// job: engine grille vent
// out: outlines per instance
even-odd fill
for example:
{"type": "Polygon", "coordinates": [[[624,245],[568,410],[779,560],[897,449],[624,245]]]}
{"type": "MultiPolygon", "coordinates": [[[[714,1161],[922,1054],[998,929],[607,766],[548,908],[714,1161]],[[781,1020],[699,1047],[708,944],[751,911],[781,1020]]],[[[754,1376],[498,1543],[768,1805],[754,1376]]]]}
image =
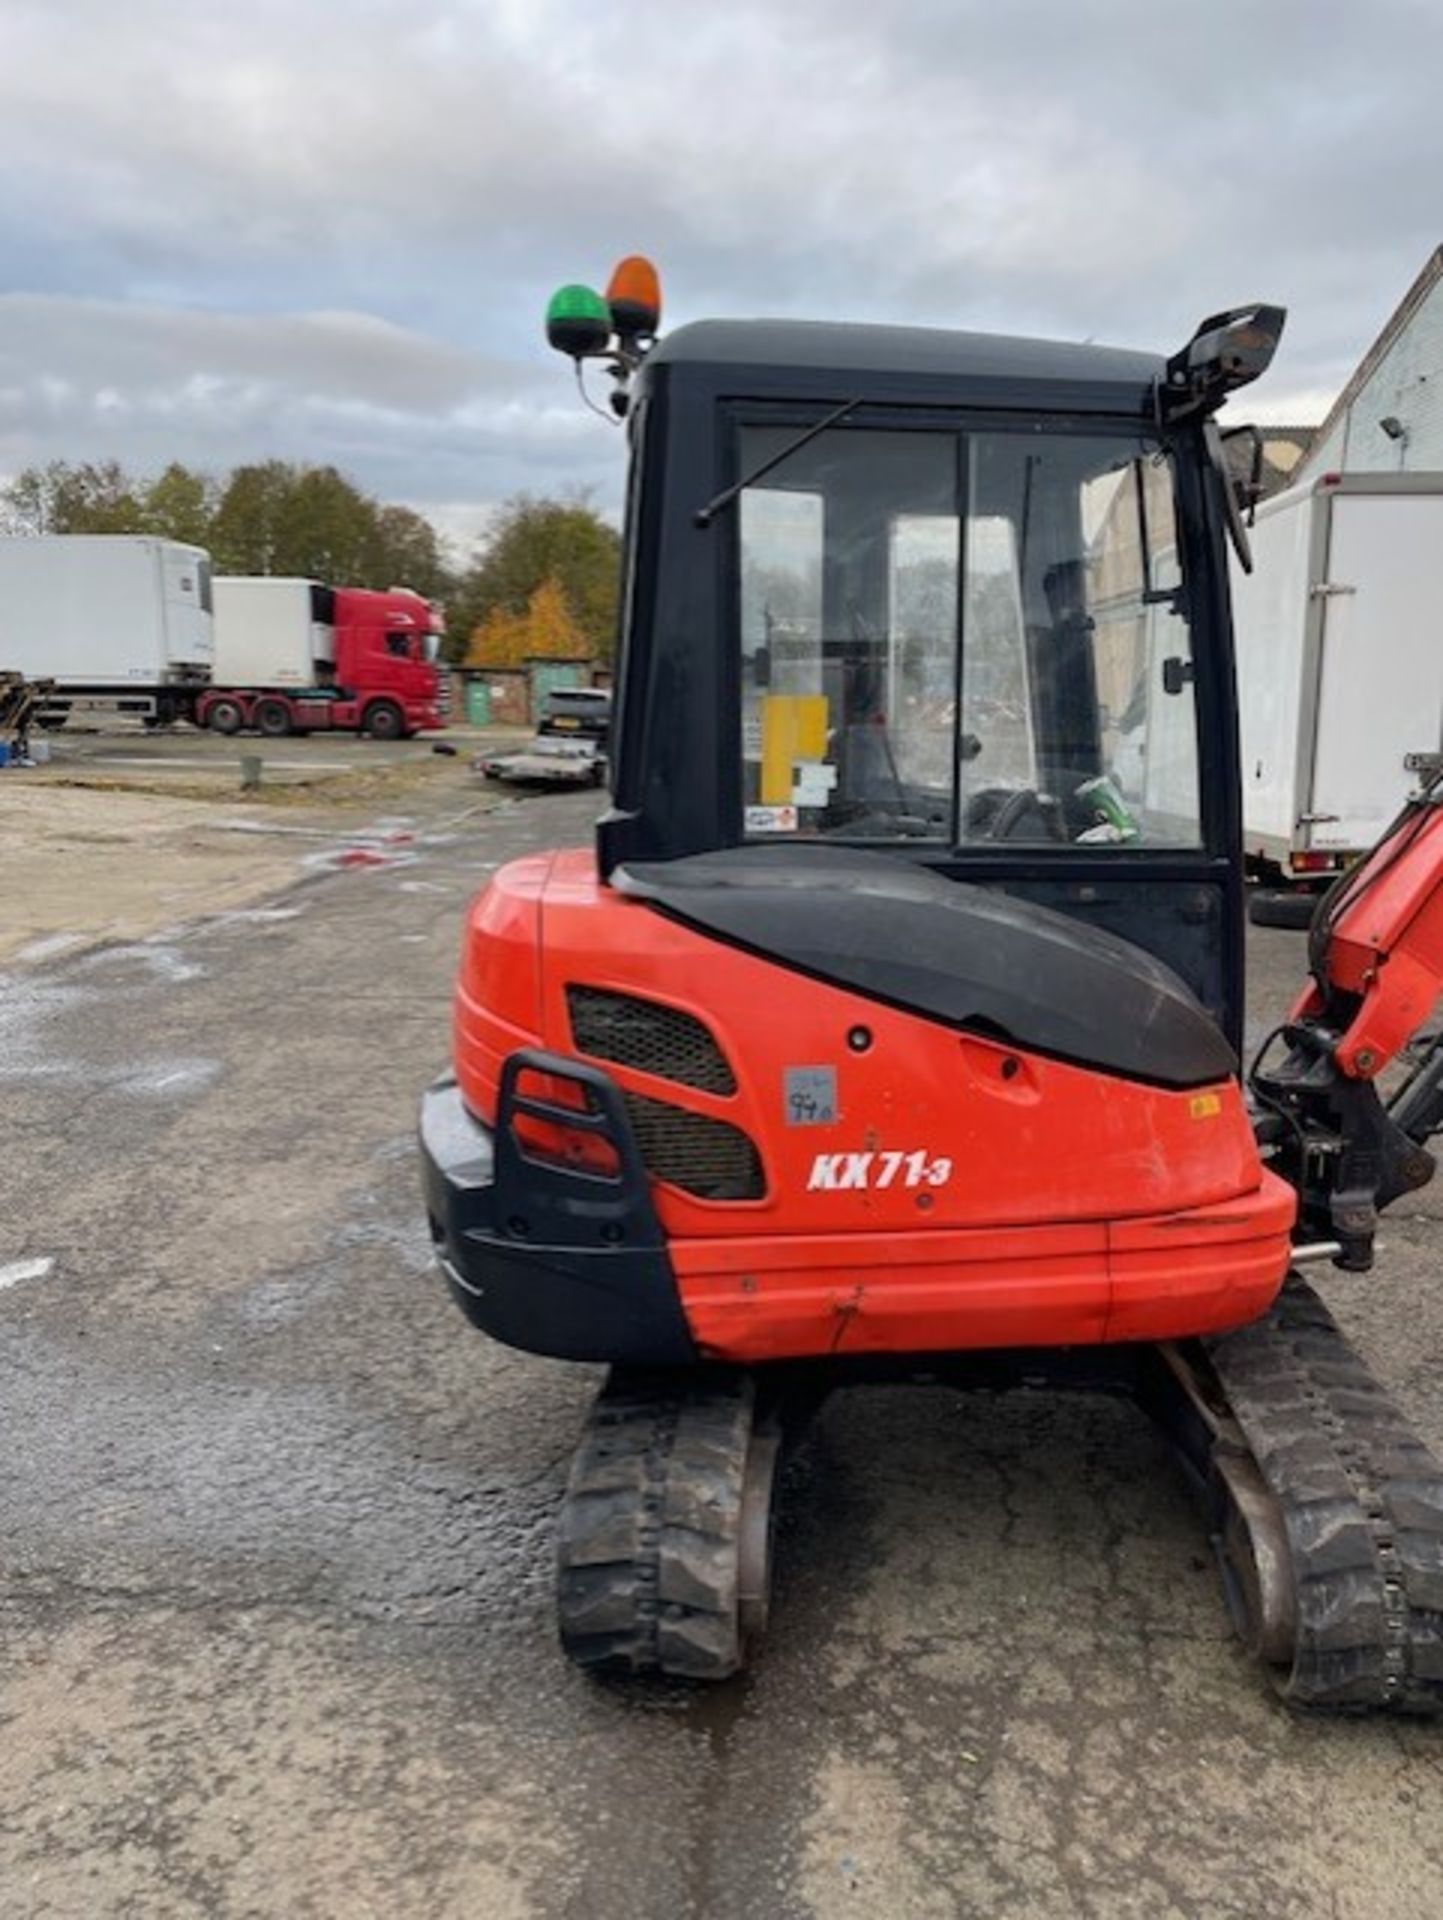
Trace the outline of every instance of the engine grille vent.
{"type": "Polygon", "coordinates": [[[643,1160],[650,1174],[698,1198],[716,1201],[756,1200],[765,1197],[765,1180],[760,1157],[750,1137],[735,1125],[626,1091],[623,1097],[643,1160]]]}
{"type": "Polygon", "coordinates": [[[706,1026],[690,1014],[641,998],[573,984],[566,989],[570,1022],[575,1045],[583,1053],[706,1093],[729,1096],[737,1091],[733,1071],[706,1026]]]}

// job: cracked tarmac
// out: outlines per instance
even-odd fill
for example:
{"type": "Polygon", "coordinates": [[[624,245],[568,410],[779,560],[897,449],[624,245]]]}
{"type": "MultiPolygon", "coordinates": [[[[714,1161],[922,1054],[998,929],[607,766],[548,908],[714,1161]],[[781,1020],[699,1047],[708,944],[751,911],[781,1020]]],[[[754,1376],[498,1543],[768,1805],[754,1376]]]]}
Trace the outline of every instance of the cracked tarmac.
{"type": "MultiPolygon", "coordinates": [[[[834,1399],[786,1480],[772,1633],[754,1675],[714,1694],[594,1685],[566,1668],[552,1640],[550,1527],[594,1371],[511,1354],[468,1330],[433,1276],[410,1143],[416,1097],[446,1055],[448,990],[464,902],[496,863],[530,847],[584,839],[596,800],[583,794],[505,805],[461,824],[419,820],[410,864],[308,878],[274,904],[13,973],[0,996],[0,1091],[9,1120],[0,1268],[27,1274],[0,1289],[0,1910],[11,1920],[77,1916],[666,1916],[666,1920],[872,1916],[1332,1916],[1389,1920],[1443,1913],[1443,1735],[1426,1727],[1299,1721],[1280,1709],[1229,1634],[1203,1530],[1163,1443],[1127,1408],[1093,1400],[961,1398],[936,1389],[858,1389],[834,1399]]],[[[1438,1195],[1427,1192],[1391,1218],[1377,1282],[1324,1278],[1329,1300],[1434,1446],[1443,1445],[1438,1195]]],[[[1258,934],[1252,961],[1259,1016],[1282,1005],[1303,961],[1295,935],[1258,934]]]]}

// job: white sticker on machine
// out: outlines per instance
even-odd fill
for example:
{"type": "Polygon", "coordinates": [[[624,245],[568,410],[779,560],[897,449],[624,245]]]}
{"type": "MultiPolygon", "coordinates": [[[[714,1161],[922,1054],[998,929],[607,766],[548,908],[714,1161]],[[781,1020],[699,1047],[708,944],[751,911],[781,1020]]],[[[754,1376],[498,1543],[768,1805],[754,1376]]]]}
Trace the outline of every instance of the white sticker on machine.
{"type": "Polygon", "coordinates": [[[792,798],[797,807],[825,807],[836,784],[838,776],[836,768],[824,762],[812,761],[800,761],[795,764],[792,798]]]}
{"type": "Polygon", "coordinates": [[[835,1123],[837,1116],[836,1069],[831,1066],[794,1066],[785,1069],[784,1103],[786,1123],[791,1126],[828,1125],[835,1123]]]}
{"type": "Polygon", "coordinates": [[[744,826],[747,833],[787,833],[796,832],[798,827],[798,809],[793,805],[749,806],[745,809],[744,826]]]}

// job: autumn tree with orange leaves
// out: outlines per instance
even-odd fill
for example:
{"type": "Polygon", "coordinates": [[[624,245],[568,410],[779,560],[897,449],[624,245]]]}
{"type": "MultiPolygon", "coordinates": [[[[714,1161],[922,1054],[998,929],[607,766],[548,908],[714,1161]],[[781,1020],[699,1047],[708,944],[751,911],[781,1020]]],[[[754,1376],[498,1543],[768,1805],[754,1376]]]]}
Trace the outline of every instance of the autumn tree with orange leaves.
{"type": "Polygon", "coordinates": [[[573,614],[565,590],[556,576],[548,576],[531,592],[523,612],[515,613],[499,605],[474,629],[464,663],[468,667],[516,667],[533,658],[579,660],[590,657],[592,648],[573,614]]]}

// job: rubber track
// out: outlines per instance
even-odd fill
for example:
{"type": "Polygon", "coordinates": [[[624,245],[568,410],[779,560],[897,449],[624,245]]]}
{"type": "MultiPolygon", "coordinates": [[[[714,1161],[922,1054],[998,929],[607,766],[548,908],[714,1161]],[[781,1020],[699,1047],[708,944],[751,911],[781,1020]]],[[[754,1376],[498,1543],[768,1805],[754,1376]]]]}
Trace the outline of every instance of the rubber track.
{"type": "Polygon", "coordinates": [[[1317,1293],[1297,1275],[1290,1277],[1269,1315],[1245,1328],[1206,1343],[1210,1360],[1266,1483],[1282,1509],[1295,1580],[1297,1623],[1293,1666],[1272,1673],[1280,1694],[1295,1705],[1325,1710],[1436,1714],[1443,1710],[1443,1469],[1349,1344],[1317,1293]]]}
{"type": "Polygon", "coordinates": [[[558,1528],[558,1624],[564,1648],[574,1662],[589,1668],[719,1679],[737,1671],[744,1659],[738,1624],[738,1543],[742,1488],[753,1423],[753,1384],[746,1374],[684,1377],[617,1374],[598,1395],[576,1454],[558,1528]]]}

